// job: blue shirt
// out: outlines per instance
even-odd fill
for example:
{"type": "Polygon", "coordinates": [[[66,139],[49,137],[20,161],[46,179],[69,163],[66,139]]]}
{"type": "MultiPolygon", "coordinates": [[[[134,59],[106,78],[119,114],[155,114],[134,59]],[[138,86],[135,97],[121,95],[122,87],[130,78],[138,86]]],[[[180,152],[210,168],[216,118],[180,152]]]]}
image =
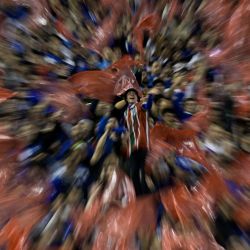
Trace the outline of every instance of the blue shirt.
{"type": "Polygon", "coordinates": [[[32,89],[28,91],[26,96],[26,100],[33,106],[38,104],[42,99],[42,97],[43,97],[41,92],[38,90],[37,90],[32,89]]]}
{"type": "Polygon", "coordinates": [[[106,125],[108,121],[109,117],[103,116],[100,121],[99,124],[99,125],[97,129],[97,139],[98,139],[104,134],[106,125]]]}
{"type": "Polygon", "coordinates": [[[181,122],[184,122],[193,116],[189,113],[184,111],[183,104],[184,99],[185,95],[185,93],[180,91],[181,92],[178,92],[174,93],[172,102],[174,110],[176,114],[176,115],[181,122]]]}
{"type": "Polygon", "coordinates": [[[49,52],[47,52],[47,54],[46,52],[44,56],[46,60],[47,61],[48,61],[53,64],[60,64],[64,63],[63,59],[59,57],[58,56],[53,54],[49,52]]]}
{"type": "Polygon", "coordinates": [[[107,68],[112,64],[110,62],[104,59],[105,60],[103,60],[96,65],[97,68],[102,70],[107,68]]]}
{"type": "Polygon", "coordinates": [[[14,41],[10,43],[10,47],[12,51],[18,54],[24,54],[25,52],[25,48],[23,44],[17,41],[14,41]]]}

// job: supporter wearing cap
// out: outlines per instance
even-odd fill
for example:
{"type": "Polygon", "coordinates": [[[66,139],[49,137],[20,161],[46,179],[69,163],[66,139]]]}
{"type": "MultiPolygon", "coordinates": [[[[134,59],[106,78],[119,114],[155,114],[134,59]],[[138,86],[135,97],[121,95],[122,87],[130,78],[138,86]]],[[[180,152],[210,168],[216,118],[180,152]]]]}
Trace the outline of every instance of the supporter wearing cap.
{"type": "Polygon", "coordinates": [[[128,146],[129,159],[127,163],[127,168],[129,176],[132,178],[137,194],[141,194],[147,192],[147,185],[146,187],[144,168],[146,156],[150,145],[149,138],[149,115],[148,111],[150,111],[153,103],[153,95],[150,94],[147,99],[147,102],[140,102],[140,95],[131,82],[127,82],[123,92],[124,100],[119,102],[115,106],[116,108],[121,109],[125,106],[127,107],[124,113],[124,119],[125,125],[127,129],[128,139],[128,146]]]}

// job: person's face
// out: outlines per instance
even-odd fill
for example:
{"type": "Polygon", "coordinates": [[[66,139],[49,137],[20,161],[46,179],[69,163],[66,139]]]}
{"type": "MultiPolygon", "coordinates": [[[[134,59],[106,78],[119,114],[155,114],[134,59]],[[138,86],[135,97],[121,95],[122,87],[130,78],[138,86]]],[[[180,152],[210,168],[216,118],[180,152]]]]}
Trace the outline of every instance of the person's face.
{"type": "Polygon", "coordinates": [[[216,109],[212,109],[209,115],[209,120],[212,122],[216,123],[220,120],[221,112],[221,111],[216,109]]]}
{"type": "Polygon", "coordinates": [[[96,110],[95,112],[97,116],[104,116],[105,114],[109,114],[111,110],[111,108],[112,108],[110,104],[105,102],[100,101],[97,105],[96,110]]]}
{"type": "Polygon", "coordinates": [[[250,134],[245,134],[247,135],[243,135],[240,141],[241,147],[243,150],[249,153],[250,153],[250,134]]]}
{"type": "Polygon", "coordinates": [[[113,154],[110,154],[105,160],[103,164],[104,174],[107,175],[105,174],[109,175],[109,173],[111,173],[115,168],[119,166],[119,160],[117,156],[113,154]]]}
{"type": "Polygon", "coordinates": [[[160,113],[164,110],[163,109],[167,108],[171,108],[172,106],[172,105],[171,101],[163,98],[161,98],[158,103],[158,105],[160,113]]]}
{"type": "Polygon", "coordinates": [[[110,118],[108,121],[107,125],[106,123],[106,129],[112,129],[116,127],[117,125],[118,127],[117,120],[115,118],[110,118]]]}
{"type": "Polygon", "coordinates": [[[96,55],[92,55],[88,58],[90,59],[88,60],[91,65],[93,65],[97,63],[98,63],[98,57],[96,55]]]}
{"type": "MultiPolygon", "coordinates": [[[[188,83],[187,81],[183,80],[180,85],[181,90],[182,89],[185,89],[187,87],[188,83]]],[[[185,78],[184,74],[183,77],[184,78],[185,78]]]]}
{"type": "Polygon", "coordinates": [[[173,77],[173,83],[177,85],[178,84],[179,84],[183,81],[184,77],[179,73],[175,73],[173,77]]]}
{"type": "Polygon", "coordinates": [[[147,78],[147,73],[148,72],[144,71],[142,73],[142,82],[146,82],[147,78]]]}
{"type": "Polygon", "coordinates": [[[184,107],[185,111],[190,113],[193,114],[196,112],[197,103],[195,101],[191,100],[190,101],[186,101],[184,107]]]}
{"type": "Polygon", "coordinates": [[[214,125],[212,125],[208,130],[207,136],[213,141],[218,142],[222,139],[223,139],[224,135],[224,133],[223,129],[218,126],[214,125]]]}
{"type": "Polygon", "coordinates": [[[38,132],[37,128],[33,125],[32,124],[28,124],[21,128],[21,129],[18,136],[19,138],[27,143],[31,142],[34,139],[38,132]]]}
{"type": "Polygon", "coordinates": [[[164,89],[164,87],[163,83],[158,83],[154,86],[160,91],[158,92],[163,93],[164,89]]]}
{"type": "Polygon", "coordinates": [[[182,55],[178,52],[176,52],[173,57],[174,61],[176,61],[180,60],[181,56],[182,55]]]}
{"type": "Polygon", "coordinates": [[[245,250],[249,249],[249,247],[247,243],[248,242],[246,242],[239,237],[235,236],[231,236],[233,237],[230,237],[229,242],[227,248],[229,250],[245,250]]]}
{"type": "Polygon", "coordinates": [[[178,121],[174,115],[175,114],[169,113],[165,113],[163,116],[163,120],[166,126],[174,128],[177,128],[178,126],[178,121]]]}
{"type": "Polygon", "coordinates": [[[166,67],[168,68],[165,68],[162,72],[161,76],[164,78],[166,78],[170,76],[171,76],[171,71],[172,71],[170,67],[166,67]]]}
{"type": "Polygon", "coordinates": [[[106,60],[110,60],[110,62],[113,56],[113,53],[111,49],[109,47],[105,47],[103,50],[103,56],[106,60]]]}
{"type": "Polygon", "coordinates": [[[72,137],[75,141],[79,139],[80,139],[80,130],[78,125],[77,125],[73,127],[72,130],[72,137]]]}
{"type": "Polygon", "coordinates": [[[50,41],[49,45],[50,43],[50,48],[53,50],[57,51],[59,49],[60,45],[60,43],[59,39],[55,38],[54,38],[50,41]]]}
{"type": "Polygon", "coordinates": [[[134,90],[130,90],[129,92],[128,90],[126,97],[127,101],[129,104],[133,104],[137,102],[138,102],[138,98],[136,92],[134,90]]]}
{"type": "Polygon", "coordinates": [[[152,128],[154,127],[154,122],[153,118],[149,118],[149,127],[152,128]]]}
{"type": "Polygon", "coordinates": [[[160,74],[161,70],[161,64],[158,62],[154,62],[152,66],[151,73],[155,75],[158,74],[160,74]]]}
{"type": "Polygon", "coordinates": [[[92,128],[92,123],[90,121],[86,120],[87,121],[83,121],[79,124],[79,128],[84,138],[88,137],[88,135],[89,135],[92,128]]]}

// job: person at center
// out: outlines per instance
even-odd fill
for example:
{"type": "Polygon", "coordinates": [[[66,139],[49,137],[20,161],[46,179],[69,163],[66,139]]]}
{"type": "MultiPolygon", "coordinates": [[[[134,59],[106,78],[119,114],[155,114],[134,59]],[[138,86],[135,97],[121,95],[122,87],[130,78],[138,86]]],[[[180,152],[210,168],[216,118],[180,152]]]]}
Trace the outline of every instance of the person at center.
{"type": "Polygon", "coordinates": [[[145,98],[140,98],[140,90],[130,84],[124,89],[122,95],[124,99],[120,102],[116,103],[115,108],[123,111],[123,123],[127,130],[127,152],[128,158],[125,165],[125,170],[132,180],[134,184],[137,195],[145,194],[149,192],[146,182],[145,177],[145,162],[150,145],[149,134],[150,127],[149,126],[149,113],[152,107],[153,103],[153,95],[154,91],[149,92],[149,95],[145,98]]]}

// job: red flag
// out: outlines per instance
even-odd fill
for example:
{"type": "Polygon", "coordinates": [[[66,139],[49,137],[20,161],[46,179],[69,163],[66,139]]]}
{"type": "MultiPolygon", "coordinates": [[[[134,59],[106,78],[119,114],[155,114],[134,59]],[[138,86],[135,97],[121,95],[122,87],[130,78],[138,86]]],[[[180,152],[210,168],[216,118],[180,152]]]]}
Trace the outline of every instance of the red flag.
{"type": "Polygon", "coordinates": [[[0,87],[0,103],[5,101],[15,96],[17,94],[7,89],[3,88],[0,87]]]}
{"type": "Polygon", "coordinates": [[[144,32],[146,31],[149,31],[150,35],[151,36],[155,35],[158,31],[160,27],[161,23],[161,19],[159,15],[156,13],[151,13],[143,18],[136,26],[133,31],[133,34],[135,42],[137,48],[140,52],[141,56],[143,55],[143,50],[144,52],[143,45],[144,32]]]}
{"type": "Polygon", "coordinates": [[[50,86],[50,89],[45,93],[46,95],[46,99],[57,109],[62,111],[62,119],[63,121],[73,123],[82,118],[84,114],[88,113],[88,108],[83,104],[81,102],[76,96],[75,93],[70,85],[63,83],[59,83],[56,85],[50,86]]]}
{"type": "Polygon", "coordinates": [[[225,39],[224,39],[226,47],[230,48],[232,54],[228,56],[234,56],[238,59],[240,60],[244,59],[248,60],[248,58],[250,54],[250,37],[249,39],[250,27],[249,19],[250,11],[250,2],[247,0],[242,0],[240,4],[233,14],[227,26],[225,35],[225,39]]]}
{"type": "Polygon", "coordinates": [[[89,49],[101,54],[104,47],[106,47],[112,38],[118,19],[116,15],[111,15],[111,17],[106,17],[100,27],[97,27],[96,31],[94,32],[93,39],[91,39],[90,43],[85,46],[89,49]]]}
{"type": "Polygon", "coordinates": [[[240,227],[246,230],[248,230],[250,226],[250,212],[249,214],[250,206],[250,202],[248,201],[244,202],[239,203],[241,204],[236,204],[238,205],[234,212],[233,217],[234,219],[240,227]]]}
{"type": "Polygon", "coordinates": [[[205,20],[205,24],[210,27],[212,26],[214,28],[218,30],[222,31],[225,26],[228,22],[233,9],[233,7],[232,2],[225,0],[221,0],[219,1],[215,0],[211,0],[206,2],[200,10],[201,17],[202,16],[205,20]]]}
{"type": "Polygon", "coordinates": [[[169,8],[167,20],[167,24],[170,24],[168,23],[172,22],[173,18],[177,15],[181,14],[181,11],[182,7],[179,2],[179,0],[171,0],[170,6],[169,8]]]}
{"type": "Polygon", "coordinates": [[[235,156],[235,160],[232,163],[230,167],[230,169],[228,169],[226,174],[227,179],[229,179],[240,185],[246,186],[250,185],[250,175],[249,171],[250,165],[250,158],[249,154],[241,152],[235,156]]]}
{"type": "Polygon", "coordinates": [[[208,162],[206,160],[204,153],[197,144],[196,139],[196,132],[190,129],[180,129],[170,128],[164,125],[160,124],[156,124],[152,130],[151,131],[150,136],[150,140],[151,150],[154,150],[155,147],[157,147],[157,140],[159,140],[171,145],[171,147],[173,147],[177,154],[187,157],[201,164],[206,167],[210,166],[208,162]]]}
{"type": "Polygon", "coordinates": [[[242,118],[250,118],[250,96],[246,93],[242,93],[242,94],[235,96],[234,97],[235,101],[236,99],[235,112],[236,116],[242,118]]]}
{"type": "Polygon", "coordinates": [[[87,96],[88,97],[101,100],[107,102],[111,103],[116,95],[120,95],[127,91],[130,88],[134,88],[138,93],[141,97],[141,91],[138,83],[131,69],[132,66],[140,64],[140,62],[134,60],[129,56],[124,56],[119,60],[111,65],[107,70],[103,71],[90,71],[80,72],[70,77],[68,80],[74,84],[73,88],[76,92],[87,96]]]}
{"type": "Polygon", "coordinates": [[[141,95],[142,97],[142,93],[139,85],[134,74],[131,69],[131,67],[141,65],[141,62],[137,60],[138,61],[136,61],[129,56],[127,55],[126,55],[111,65],[107,70],[107,72],[112,72],[116,79],[116,83],[115,87],[114,92],[115,95],[119,96],[123,94],[129,89],[135,89],[140,97],[141,95]]]}
{"type": "Polygon", "coordinates": [[[55,28],[57,31],[57,32],[61,34],[66,38],[72,41],[75,41],[75,38],[74,38],[72,33],[70,31],[60,20],[56,20],[55,23],[55,28]]]}
{"type": "Polygon", "coordinates": [[[112,103],[114,96],[115,79],[113,74],[103,71],[87,71],[83,72],[80,72],[70,77],[69,80],[73,84],[73,88],[76,92],[77,93],[82,94],[86,96],[91,98],[96,99],[110,103],[112,103]]]}

